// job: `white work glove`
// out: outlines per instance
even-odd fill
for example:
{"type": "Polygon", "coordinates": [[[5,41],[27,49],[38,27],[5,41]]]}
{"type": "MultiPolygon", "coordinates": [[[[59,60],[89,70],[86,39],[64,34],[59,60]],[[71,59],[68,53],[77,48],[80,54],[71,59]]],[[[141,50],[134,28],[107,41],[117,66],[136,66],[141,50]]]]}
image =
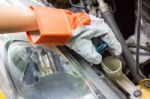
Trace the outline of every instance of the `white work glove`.
{"type": "Polygon", "coordinates": [[[98,64],[102,61],[102,57],[101,54],[98,53],[91,40],[94,37],[101,37],[103,41],[107,43],[111,51],[114,55],[120,55],[122,51],[121,45],[120,44],[117,40],[115,36],[109,26],[105,23],[103,19],[97,18],[91,15],[90,16],[91,20],[91,24],[89,25],[82,26],[77,28],[74,30],[73,31],[73,36],[71,40],[67,45],[68,47],[72,49],[79,54],[85,59],[90,62],[94,64],[98,64]]]}
{"type": "Polygon", "coordinates": [[[70,48],[72,49],[79,54],[85,59],[90,62],[95,64],[99,64],[101,62],[102,58],[102,57],[96,50],[91,40],[94,37],[98,37],[100,36],[104,42],[106,42],[114,55],[120,55],[122,51],[120,43],[118,42],[110,28],[104,21],[103,19],[97,18],[91,15],[92,16],[85,14],[87,13],[74,13],[68,10],[62,9],[57,9],[45,7],[42,7],[32,6],[32,9],[36,16],[38,25],[39,27],[40,33],[36,34],[39,36],[35,39],[35,35],[32,35],[32,33],[27,33],[29,39],[32,43],[39,44],[45,44],[52,45],[50,44],[57,45],[66,45],[70,48]]]}

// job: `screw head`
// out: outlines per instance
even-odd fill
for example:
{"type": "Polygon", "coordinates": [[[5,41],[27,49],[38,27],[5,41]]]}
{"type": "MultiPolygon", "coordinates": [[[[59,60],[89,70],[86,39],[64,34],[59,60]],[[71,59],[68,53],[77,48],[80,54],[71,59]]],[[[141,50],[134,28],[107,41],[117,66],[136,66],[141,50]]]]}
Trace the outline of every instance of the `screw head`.
{"type": "Polygon", "coordinates": [[[142,92],[139,90],[135,90],[137,91],[133,91],[135,92],[133,93],[135,97],[138,97],[142,95],[142,92]]]}

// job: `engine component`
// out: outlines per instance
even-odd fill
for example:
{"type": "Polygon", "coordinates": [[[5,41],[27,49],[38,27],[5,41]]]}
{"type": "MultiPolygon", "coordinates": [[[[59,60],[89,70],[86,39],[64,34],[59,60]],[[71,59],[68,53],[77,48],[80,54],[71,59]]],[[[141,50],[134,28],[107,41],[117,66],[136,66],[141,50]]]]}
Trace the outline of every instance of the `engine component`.
{"type": "Polygon", "coordinates": [[[109,24],[112,29],[112,30],[114,33],[119,42],[121,43],[122,47],[123,51],[122,49],[122,54],[124,58],[126,63],[129,67],[132,73],[134,78],[136,81],[137,82],[138,82],[142,79],[141,76],[137,75],[136,68],[136,64],[134,59],[128,48],[122,35],[118,27],[112,14],[109,10],[107,4],[103,1],[105,0],[98,0],[100,9],[102,13],[104,18],[108,24],[109,24]]]}
{"type": "Polygon", "coordinates": [[[111,56],[107,57],[103,60],[101,64],[103,69],[107,76],[111,79],[124,90],[130,95],[131,99],[133,98],[134,99],[138,99],[140,95],[141,96],[142,95],[141,91],[128,79],[122,72],[122,63],[120,59],[119,61],[119,59],[115,57],[114,57],[111,56]],[[138,95],[136,93],[135,95],[133,94],[138,92],[138,95]]]}
{"type": "Polygon", "coordinates": [[[140,99],[150,99],[150,79],[145,79],[141,81],[140,82],[140,88],[142,92],[142,95],[140,99]]]}
{"type": "Polygon", "coordinates": [[[101,42],[100,42],[99,46],[96,48],[97,52],[102,53],[108,48],[108,44],[103,41],[101,42]]]}

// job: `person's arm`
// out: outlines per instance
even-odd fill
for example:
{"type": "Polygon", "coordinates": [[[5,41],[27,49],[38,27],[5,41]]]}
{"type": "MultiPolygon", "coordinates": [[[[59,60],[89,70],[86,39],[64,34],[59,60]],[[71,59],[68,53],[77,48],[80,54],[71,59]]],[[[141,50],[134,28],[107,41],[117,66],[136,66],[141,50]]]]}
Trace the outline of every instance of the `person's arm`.
{"type": "Polygon", "coordinates": [[[15,32],[30,31],[38,30],[38,27],[37,22],[35,16],[35,15],[32,10],[28,9],[19,8],[7,6],[0,5],[0,33],[8,33],[15,32]]]}
{"type": "Polygon", "coordinates": [[[26,9],[16,8],[12,7],[0,6],[0,33],[9,32],[15,32],[26,31],[29,42],[34,44],[55,45],[66,45],[82,56],[85,59],[90,62],[95,64],[99,64],[101,62],[102,58],[101,54],[99,54],[96,50],[96,49],[91,40],[94,37],[101,37],[104,42],[107,43],[112,53],[113,52],[115,56],[116,55],[120,55],[122,51],[121,45],[120,44],[117,40],[111,29],[108,25],[104,20],[100,18],[96,18],[95,16],[89,15],[85,13],[74,13],[70,11],[62,9],[59,9],[47,7],[34,6],[30,6],[30,9],[26,9]],[[29,31],[33,31],[35,30],[39,30],[35,32],[34,33],[29,31]]]}

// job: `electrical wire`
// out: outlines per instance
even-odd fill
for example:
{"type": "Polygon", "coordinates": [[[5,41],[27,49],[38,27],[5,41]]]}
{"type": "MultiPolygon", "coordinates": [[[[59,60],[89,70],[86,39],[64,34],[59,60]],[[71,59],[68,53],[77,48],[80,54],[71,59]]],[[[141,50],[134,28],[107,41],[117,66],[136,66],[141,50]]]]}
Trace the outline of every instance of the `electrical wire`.
{"type": "MultiPolygon", "coordinates": [[[[150,47],[140,45],[140,50],[143,50],[147,52],[139,52],[140,55],[145,56],[150,56],[150,47]]],[[[128,47],[133,49],[137,47],[136,44],[128,44],[128,47]]],[[[132,50],[129,51],[133,54],[136,54],[136,52],[132,50]]]]}
{"type": "Polygon", "coordinates": [[[139,60],[139,56],[140,42],[140,35],[141,23],[140,24],[141,20],[142,4],[142,0],[137,0],[137,17],[135,27],[135,33],[137,36],[137,40],[136,53],[136,70],[137,74],[143,78],[144,78],[143,75],[142,76],[139,72],[140,68],[138,67],[140,67],[139,60]]]}
{"type": "MultiPolygon", "coordinates": [[[[150,47],[139,45],[139,48],[146,51],[150,52],[150,47]]],[[[135,48],[138,47],[134,44],[128,44],[128,47],[133,48],[135,48]]]]}
{"type": "MultiPolygon", "coordinates": [[[[139,54],[142,56],[150,56],[150,53],[146,53],[140,52],[139,54]]],[[[136,52],[131,50],[130,52],[133,54],[136,54],[136,52]]]]}

